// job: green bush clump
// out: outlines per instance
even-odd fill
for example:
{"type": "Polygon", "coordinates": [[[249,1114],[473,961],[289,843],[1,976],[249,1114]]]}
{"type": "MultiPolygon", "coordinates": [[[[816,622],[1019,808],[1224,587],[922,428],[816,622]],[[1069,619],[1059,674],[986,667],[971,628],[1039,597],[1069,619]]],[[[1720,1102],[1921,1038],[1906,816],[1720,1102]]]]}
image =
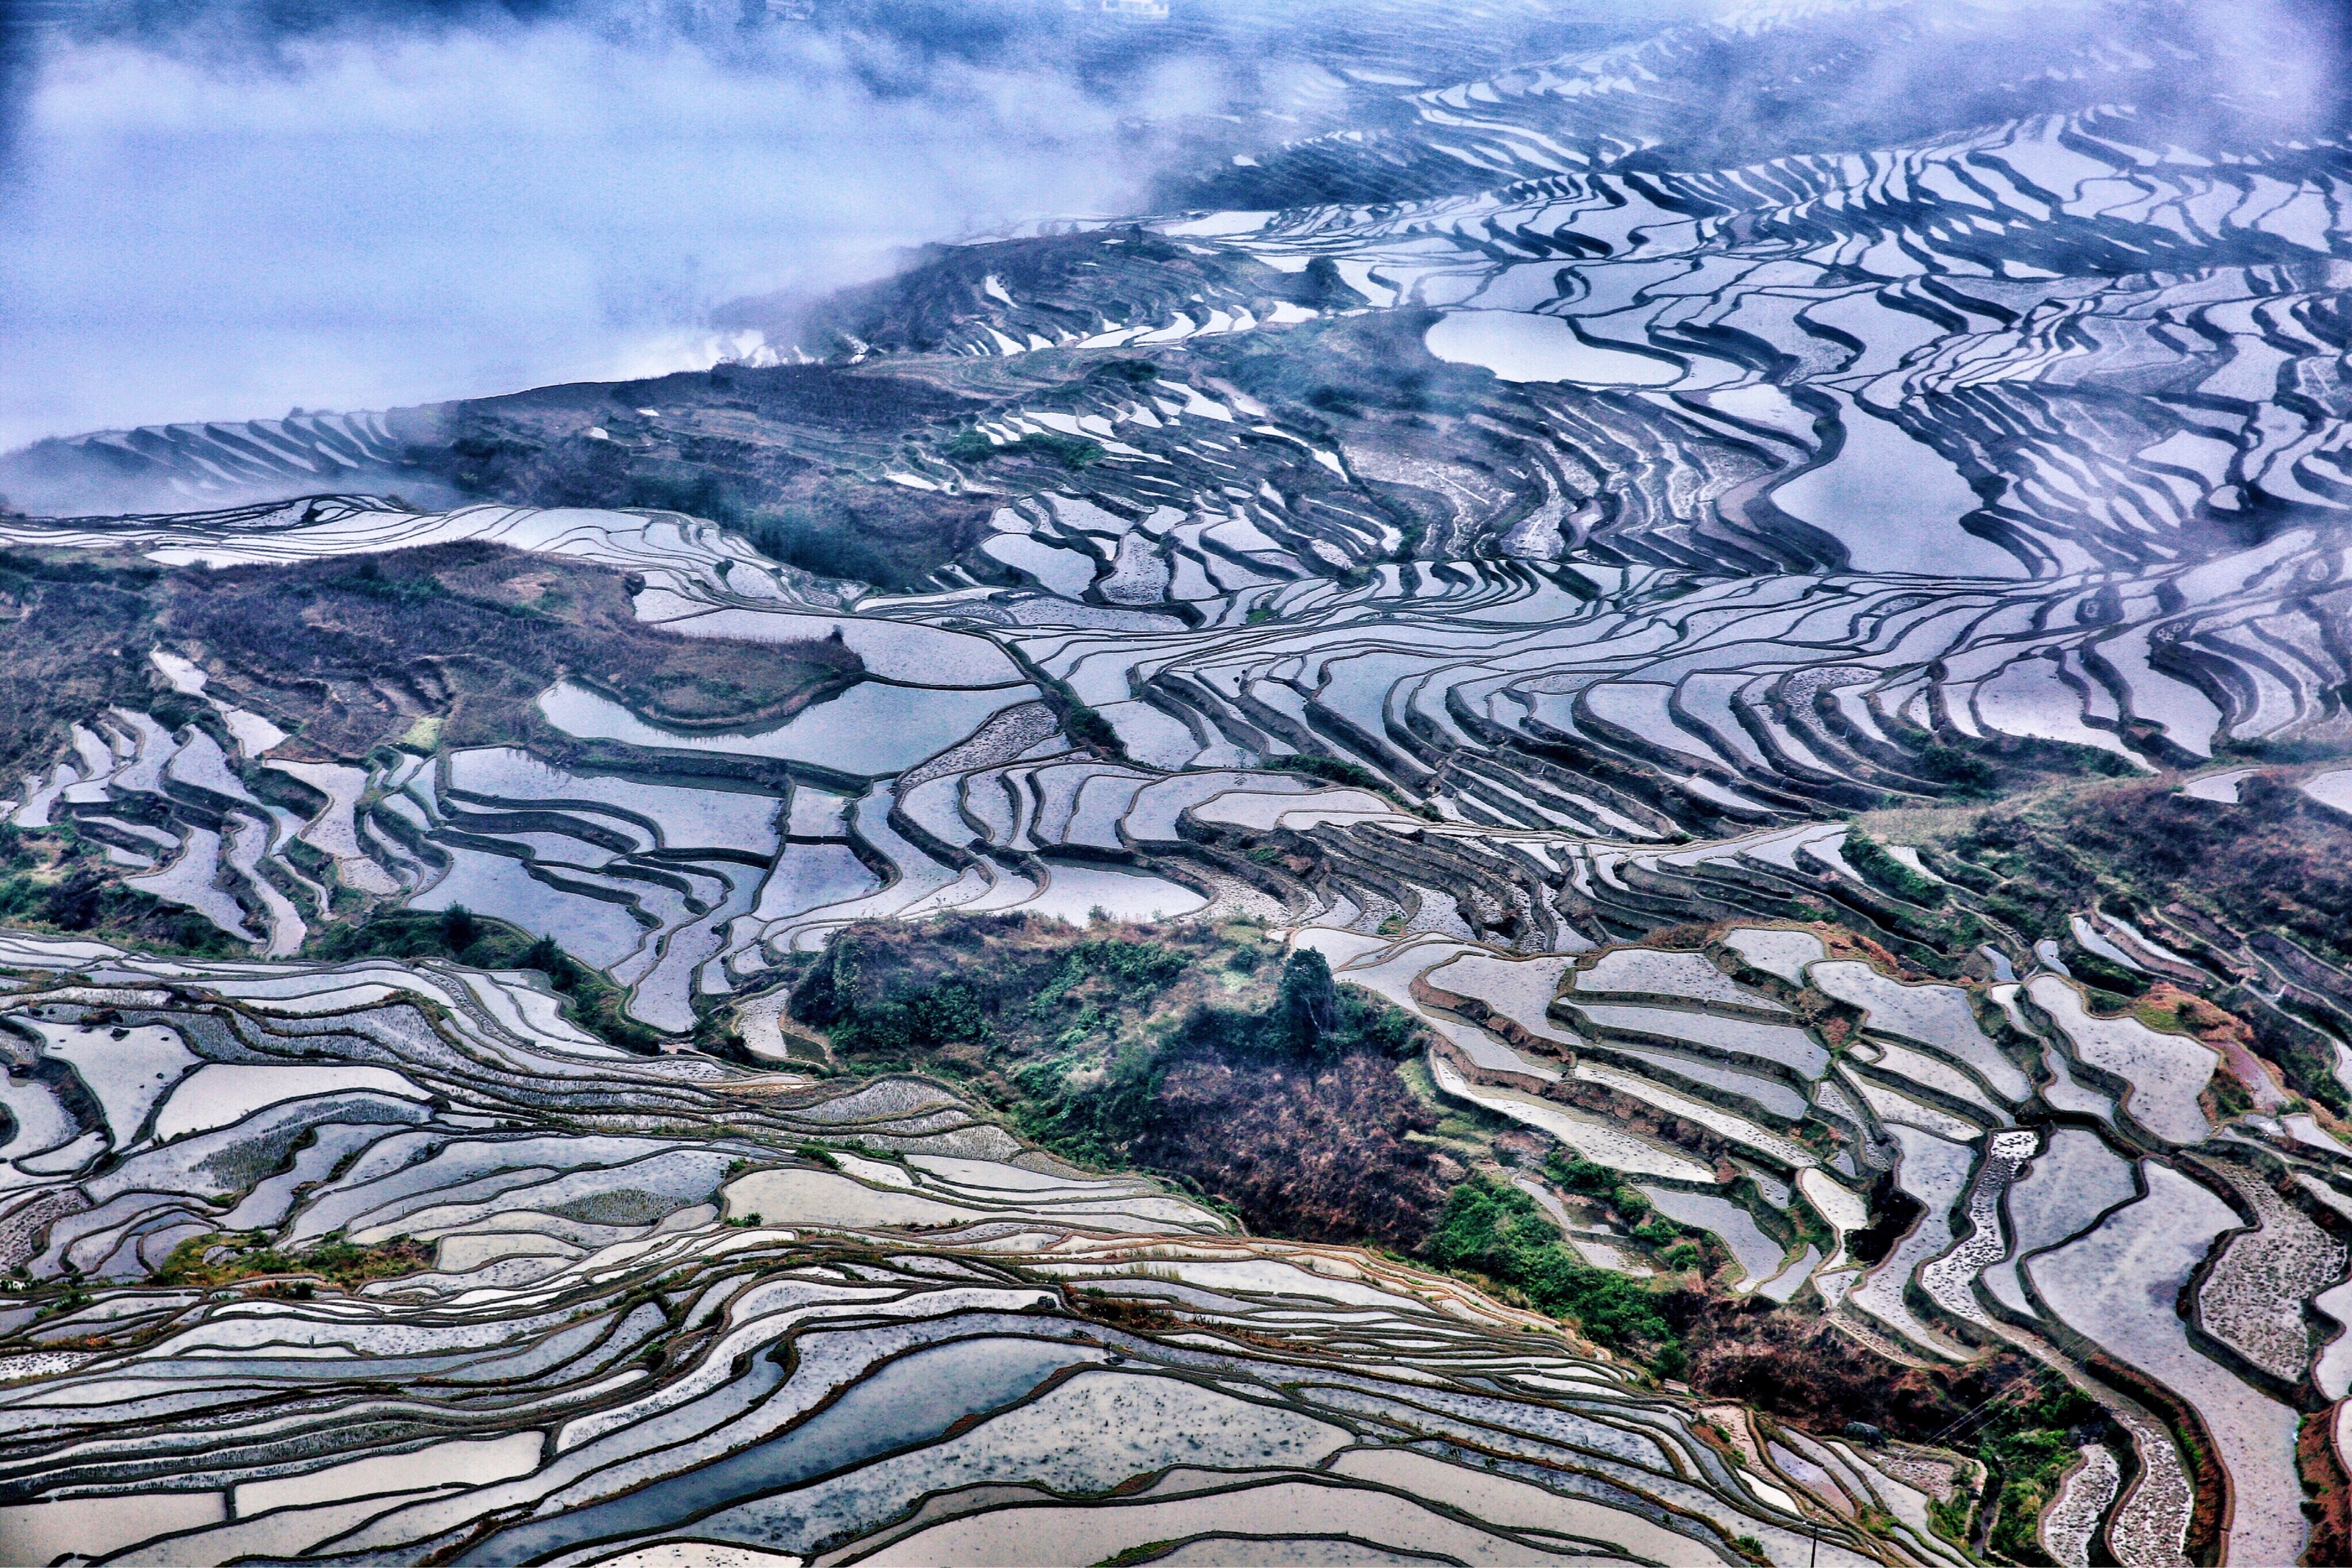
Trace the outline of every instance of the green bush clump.
{"type": "Polygon", "coordinates": [[[263,1232],[209,1233],[181,1242],[149,1278],[152,1286],[213,1288],[260,1276],[300,1272],[317,1274],[344,1290],[370,1281],[400,1277],[430,1267],[434,1256],[431,1246],[402,1237],[365,1247],[352,1243],[337,1231],[301,1251],[287,1253],[271,1245],[263,1232]]]}
{"type": "Polygon", "coordinates": [[[2146,991],[2151,983],[2147,976],[2135,972],[2099,955],[2076,947],[2066,952],[2065,962],[2073,976],[2091,987],[2122,998],[2137,997],[2146,991]]]}
{"type": "Polygon", "coordinates": [[[832,1040],[838,1050],[899,1054],[961,1042],[982,1042],[993,1032],[970,982],[951,977],[928,988],[881,1000],[861,1009],[835,1028],[832,1040]]]}
{"type": "Polygon", "coordinates": [[[1684,1240],[1683,1227],[1654,1211],[1633,1227],[1632,1233],[1635,1238],[1654,1247],[1668,1248],[1684,1240]]]}
{"type": "Polygon", "coordinates": [[[1998,769],[1983,758],[1965,749],[1940,743],[1931,743],[1922,749],[1916,766],[1920,776],[1947,786],[1962,798],[1990,798],[1998,785],[1998,769]]]}
{"type": "Polygon", "coordinates": [[[1847,835],[1842,852],[1846,862],[1868,881],[1892,891],[1907,901],[1930,908],[1943,904],[1948,894],[1944,885],[1913,869],[1893,855],[1875,836],[1857,831],[1847,835]]]}
{"type": "Polygon", "coordinates": [[[1179,977],[1190,961],[1184,954],[1157,943],[1102,938],[1085,941],[1070,951],[1057,975],[1036,998],[1032,1008],[1041,1010],[1058,1006],[1072,988],[1092,976],[1106,976],[1132,989],[1135,999],[1141,1002],[1179,977]]]}
{"type": "Polygon", "coordinates": [[[1947,1499],[1929,1499],[1927,1508],[1931,1528],[1943,1538],[1963,1546],[1967,1545],[1969,1527],[1973,1521],[1975,1496],[1963,1486],[1947,1499]]]}
{"type": "Polygon", "coordinates": [[[427,569],[388,574],[378,556],[364,556],[351,570],[326,580],[322,586],[398,605],[411,605],[429,600],[448,597],[446,589],[427,569]]]}
{"type": "Polygon", "coordinates": [[[1556,1145],[1546,1155],[1545,1174],[1562,1190],[1585,1196],[1607,1199],[1612,1197],[1618,1186],[1615,1173],[1585,1158],[1562,1145],[1556,1145]]]}
{"type": "Polygon", "coordinates": [[[1677,1375],[1687,1363],[1684,1345],[1648,1292],[1622,1275],[1590,1266],[1575,1256],[1533,1199],[1520,1189],[1474,1174],[1450,1193],[1442,1222],[1425,1250],[1431,1260],[1444,1267],[1479,1274],[1518,1292],[1538,1310],[1575,1323],[1593,1343],[1636,1355],[1661,1376],[1677,1375]]]}
{"type": "Polygon", "coordinates": [[[1269,759],[1265,765],[1268,769],[1293,773],[1375,791],[1383,791],[1386,786],[1379,776],[1361,765],[1348,759],[1318,755],[1296,754],[1269,759]]]}
{"type": "Polygon", "coordinates": [[[1063,716],[1065,731],[1073,740],[1115,756],[1125,756],[1124,745],[1114,726],[1097,710],[1079,700],[1071,698],[1063,716]]]}
{"type": "Polygon", "coordinates": [[[1988,1542],[1994,1552],[2019,1562],[2045,1562],[2036,1531],[2040,1515],[2054,1497],[2058,1482],[2080,1446],[2105,1424],[2105,1415],[2094,1398],[2072,1386],[2059,1386],[2029,1402],[1999,1404],[1979,1432],[1979,1458],[1999,1480],[1998,1515],[1988,1542]]]}

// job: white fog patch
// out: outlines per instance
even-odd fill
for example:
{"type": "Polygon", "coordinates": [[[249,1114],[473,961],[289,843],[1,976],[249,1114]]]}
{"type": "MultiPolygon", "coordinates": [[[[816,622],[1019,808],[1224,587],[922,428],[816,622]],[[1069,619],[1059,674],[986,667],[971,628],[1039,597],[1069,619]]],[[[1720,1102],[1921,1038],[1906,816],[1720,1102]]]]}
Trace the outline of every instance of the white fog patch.
{"type": "Polygon", "coordinates": [[[1144,172],[1119,152],[1114,110],[1046,67],[1015,75],[968,66],[936,68],[921,94],[881,95],[823,37],[793,34],[764,54],[728,62],[672,37],[620,45],[579,27],[310,40],[280,47],[272,61],[171,53],[131,42],[58,44],[39,62],[0,204],[0,449],[92,428],[279,413],[291,406],[383,407],[564,382],[651,375],[759,355],[769,346],[708,327],[709,308],[749,292],[823,290],[887,271],[901,247],[1034,216],[1118,208],[1144,172]]]}

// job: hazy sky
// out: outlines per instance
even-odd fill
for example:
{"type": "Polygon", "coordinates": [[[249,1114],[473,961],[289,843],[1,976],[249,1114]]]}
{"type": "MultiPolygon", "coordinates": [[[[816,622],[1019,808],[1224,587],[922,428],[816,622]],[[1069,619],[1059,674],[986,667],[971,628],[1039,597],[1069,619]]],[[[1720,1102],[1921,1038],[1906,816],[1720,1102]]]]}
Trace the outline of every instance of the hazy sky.
{"type": "MultiPolygon", "coordinates": [[[[823,288],[887,272],[894,249],[1038,216],[1137,212],[1157,172],[1201,165],[1209,138],[1300,135],[1307,122],[1205,119],[1235,106],[1338,110],[1350,90],[1309,55],[1349,59],[1433,8],[1466,18],[1445,36],[1459,60],[1578,17],[1653,26],[1731,0],[1220,0],[1190,7],[1186,27],[1084,33],[1058,0],[829,0],[829,16],[864,16],[860,26],[743,25],[747,0],[0,0],[0,451],[45,435],[161,421],[279,415],[291,407],[377,407],[705,365],[728,349],[704,325],[709,307],[746,295],[823,288]],[[71,26],[9,29],[9,17],[68,17],[71,26]]],[[[2169,114],[2297,113],[2342,91],[2339,49],[2320,47],[2310,0],[2188,0],[2163,12],[2178,38],[2140,39],[2168,60],[2186,44],[2208,62],[2184,73],[2147,57],[2111,91],[2154,92],[2178,75],[2169,114]]],[[[1956,57],[1996,87],[2017,65],[2005,39],[2116,30],[2113,0],[1917,0],[1916,48],[1874,46],[1835,107],[1860,146],[1879,141],[1877,120],[1942,126],[1956,57]]],[[[1704,122],[1724,131],[1741,111],[1726,102],[1704,122]]]]}
{"type": "MultiPolygon", "coordinates": [[[[1048,58],[1019,72],[947,58],[919,63],[919,90],[905,90],[893,64],[792,26],[707,48],[677,31],[499,18],[461,26],[314,33],[296,37],[48,39],[27,68],[0,183],[0,450],[43,435],[166,420],[274,416],[291,407],[373,407],[709,363],[719,346],[698,324],[707,307],[747,292],[828,285],[884,271],[891,248],[1021,216],[1121,210],[1149,172],[1118,134],[1118,107],[1085,93],[1048,58]]],[[[1179,69],[1152,83],[1161,106],[1182,104],[1197,89],[1179,69]]]]}

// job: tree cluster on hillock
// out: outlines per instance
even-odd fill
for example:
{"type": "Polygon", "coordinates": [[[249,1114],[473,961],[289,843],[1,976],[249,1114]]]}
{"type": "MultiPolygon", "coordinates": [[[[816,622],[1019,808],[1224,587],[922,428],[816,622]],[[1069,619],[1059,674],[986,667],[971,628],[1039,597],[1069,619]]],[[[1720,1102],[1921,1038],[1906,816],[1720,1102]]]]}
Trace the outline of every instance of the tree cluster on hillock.
{"type": "Polygon", "coordinates": [[[1401,1066],[1421,1041],[1411,1017],[1354,987],[1337,983],[1320,953],[1284,953],[1253,924],[1158,928],[1098,922],[1084,929],[1034,915],[944,919],[918,928],[865,925],[842,933],[793,988],[791,1016],[826,1033],[836,1057],[854,1071],[918,1070],[955,1080],[997,1108],[1018,1132],[1064,1157],[1099,1168],[1139,1168],[1166,1174],[1233,1207],[1254,1230],[1309,1239],[1367,1241],[1411,1251],[1428,1239],[1458,1170],[1425,1141],[1436,1119],[1406,1082],[1401,1066]]]}
{"type": "Polygon", "coordinates": [[[415,460],[457,489],[516,504],[674,510],[739,530],[768,557],[822,577],[854,579],[892,590],[913,587],[984,538],[991,506],[974,497],[862,481],[855,474],[905,441],[949,432],[991,405],[914,378],[837,366],[722,367],[608,386],[558,387],[451,405],[437,441],[414,448],[415,460]],[[639,413],[646,405],[663,411],[656,420],[639,413]]]}
{"type": "MultiPolygon", "coordinates": [[[[345,1291],[373,1281],[398,1278],[431,1267],[432,1247],[403,1237],[365,1246],[351,1242],[339,1231],[292,1252],[278,1249],[265,1232],[207,1233],[180,1242],[149,1277],[148,1284],[158,1287],[213,1289],[258,1278],[283,1275],[310,1276],[345,1291]]],[[[288,1289],[268,1292],[306,1297],[313,1292],[309,1283],[290,1283],[288,1289]]]]}

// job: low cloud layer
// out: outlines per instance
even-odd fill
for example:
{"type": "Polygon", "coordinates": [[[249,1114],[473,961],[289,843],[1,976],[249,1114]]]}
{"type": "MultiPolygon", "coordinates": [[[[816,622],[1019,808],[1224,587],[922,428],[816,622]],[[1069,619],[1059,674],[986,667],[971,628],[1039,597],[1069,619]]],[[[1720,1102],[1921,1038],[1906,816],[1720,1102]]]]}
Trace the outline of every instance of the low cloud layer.
{"type": "MultiPolygon", "coordinates": [[[[264,33],[220,27],[47,39],[27,68],[0,201],[0,450],[45,435],[155,421],[277,415],[291,405],[363,408],[705,364],[727,347],[700,325],[712,304],[752,291],[824,288],[884,270],[894,248],[1036,215],[1119,210],[1148,180],[1152,162],[1115,102],[1048,59],[908,58],[887,41],[787,26],[703,37],[676,26],[498,15],[450,24],[264,33]]],[[[1151,84],[1160,108],[1213,97],[1214,83],[1174,62],[1151,84]]]]}
{"type": "MultiPolygon", "coordinates": [[[[47,435],[153,422],[275,415],[291,407],[371,408],[703,365],[746,346],[710,330],[711,308],[749,295],[810,294],[887,272],[898,249],[1047,216],[1124,213],[1207,190],[1172,176],[1223,168],[1226,183],[1201,199],[1265,202],[1229,157],[1347,123],[1386,123],[1362,101],[1436,71],[1447,81],[1727,8],[1727,0],[1465,0],[1458,19],[1428,0],[1191,0],[1170,26],[1126,27],[1054,0],[814,0],[821,22],[782,20],[809,0],[0,0],[0,451],[47,435]]],[[[1703,49],[1689,61],[1698,110],[1647,157],[1737,164],[1832,138],[1856,147],[1916,140],[2042,104],[2132,102],[2188,145],[2340,126],[2346,55],[2340,17],[2296,0],[1919,0],[1906,6],[1761,7],[1790,30],[1777,47],[1736,20],[1720,47],[1731,81],[1706,83],[1703,49]]]]}

